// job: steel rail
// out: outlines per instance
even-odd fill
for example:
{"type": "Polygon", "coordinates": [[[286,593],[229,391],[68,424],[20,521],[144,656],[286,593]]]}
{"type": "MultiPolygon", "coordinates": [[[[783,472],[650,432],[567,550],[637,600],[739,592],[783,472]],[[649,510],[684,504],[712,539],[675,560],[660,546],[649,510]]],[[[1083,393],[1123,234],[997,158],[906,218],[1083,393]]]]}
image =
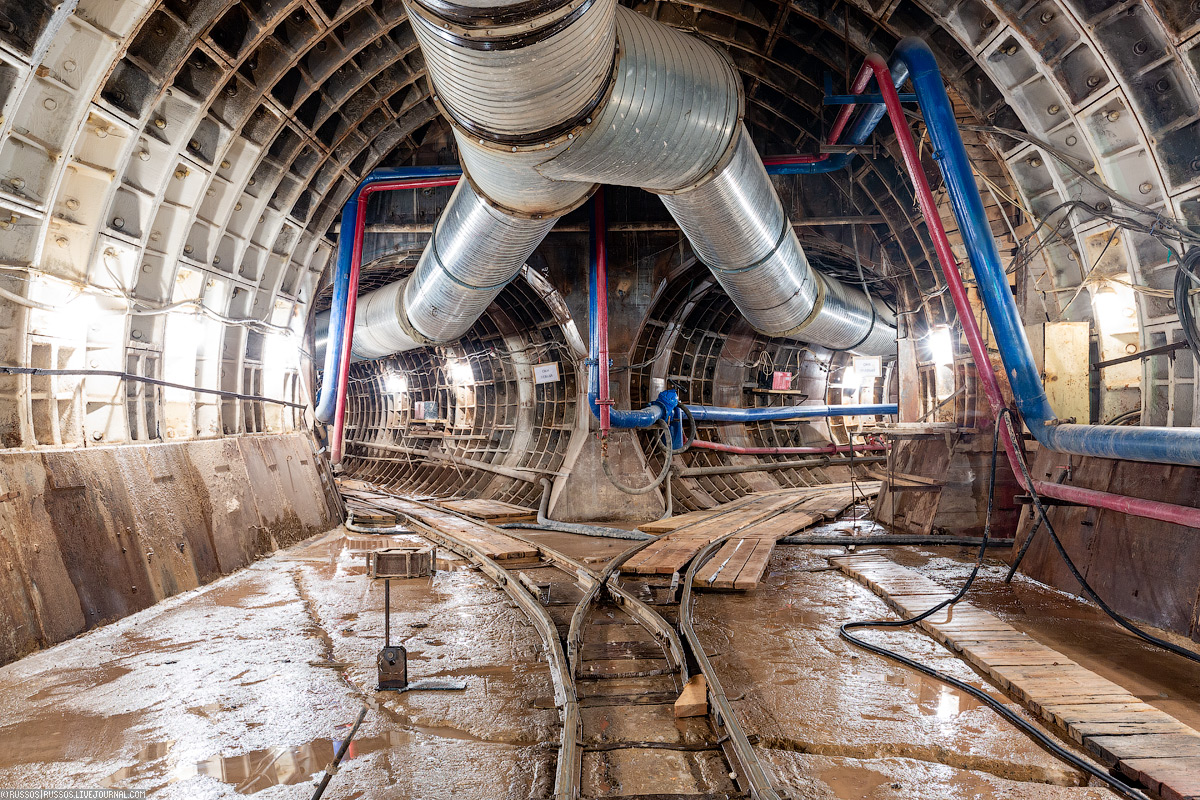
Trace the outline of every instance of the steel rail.
{"type": "MultiPolygon", "coordinates": [[[[588,611],[604,588],[615,602],[662,645],[668,663],[681,677],[681,689],[688,679],[687,653],[689,649],[707,683],[710,700],[710,718],[720,745],[734,769],[735,782],[746,787],[752,800],[785,800],[774,787],[735,716],[712,666],[695,635],[690,618],[690,584],[700,555],[710,555],[715,547],[744,528],[758,521],[758,517],[732,530],[701,551],[688,573],[683,599],[679,605],[680,628],[685,632],[687,646],[667,620],[619,584],[619,568],[634,555],[658,539],[640,542],[620,553],[599,573],[573,558],[534,539],[489,524],[466,514],[415,500],[404,500],[433,512],[448,514],[525,543],[536,549],[539,555],[560,571],[578,578],[585,588],[584,595],[574,609],[567,637],[567,667],[572,688],[582,649],[583,627],[588,611]]],[[[582,722],[576,695],[570,713],[563,712],[562,753],[567,753],[568,738],[575,771],[572,784],[565,783],[563,768],[566,757],[560,757],[556,783],[556,798],[565,798],[558,787],[573,785],[577,797],[582,722]]],[[[477,551],[454,537],[434,529],[409,513],[389,508],[392,512],[402,514],[423,532],[430,531],[434,540],[443,543],[457,542],[472,551],[477,551]]],[[[548,619],[545,609],[519,581],[509,581],[506,573],[504,586],[512,595],[514,583],[519,592],[548,619]]],[[[717,514],[717,518],[735,511],[759,498],[751,497],[717,514]]],[[[489,559],[496,569],[505,572],[503,567],[489,559]]],[[[676,529],[683,530],[701,521],[696,521],[676,529]]]]}
{"type": "Polygon", "coordinates": [[[508,571],[473,545],[437,530],[411,514],[385,504],[354,496],[357,501],[384,511],[402,516],[423,536],[475,563],[485,575],[508,594],[527,616],[543,640],[562,726],[559,756],[555,778],[554,800],[576,800],[579,796],[580,755],[578,733],[582,725],[574,676],[563,649],[556,625],[546,610],[518,580],[513,580],[508,571]]]}
{"type": "Polygon", "coordinates": [[[534,547],[540,555],[566,573],[575,575],[585,586],[585,593],[572,615],[571,627],[567,639],[567,657],[573,671],[577,669],[582,642],[582,616],[579,609],[586,609],[606,584],[614,602],[621,607],[664,646],[668,662],[682,671],[686,682],[686,656],[680,639],[673,627],[650,607],[617,584],[609,582],[612,575],[632,556],[655,541],[657,537],[642,541],[620,553],[599,573],[573,558],[529,537],[495,526],[463,513],[428,504],[422,501],[407,501],[433,511],[447,513],[534,547]]]}
{"type": "MultiPolygon", "coordinates": [[[[735,769],[735,781],[746,786],[753,800],[784,800],[774,786],[736,717],[712,666],[695,634],[690,617],[691,584],[697,568],[718,546],[745,528],[758,522],[759,516],[726,533],[700,551],[693,560],[684,582],[684,593],[679,605],[679,620],[689,648],[707,684],[710,703],[710,718],[722,744],[728,744],[732,753],[726,753],[735,769]]],[[[559,560],[577,567],[580,573],[589,573],[597,579],[592,590],[585,594],[572,617],[571,635],[578,635],[576,615],[590,604],[602,585],[606,586],[615,598],[622,595],[642,608],[670,632],[672,641],[682,647],[678,635],[672,626],[656,612],[630,595],[615,582],[620,579],[616,568],[652,542],[640,542],[622,553],[605,568],[603,584],[599,581],[600,576],[585,566],[541,543],[513,533],[509,530],[496,530],[535,547],[550,560],[559,560]]],[[[682,526],[677,531],[732,513],[758,498],[750,498],[709,518],[682,526]]],[[[686,666],[681,666],[681,675],[686,684],[687,674],[686,666]]],[[[478,524],[478,520],[452,511],[478,524]]],[[[807,500],[807,496],[796,500],[795,505],[807,500]]],[[[783,513],[789,506],[769,513],[783,513]]],[[[631,614],[640,624],[643,619],[631,614]]]]}

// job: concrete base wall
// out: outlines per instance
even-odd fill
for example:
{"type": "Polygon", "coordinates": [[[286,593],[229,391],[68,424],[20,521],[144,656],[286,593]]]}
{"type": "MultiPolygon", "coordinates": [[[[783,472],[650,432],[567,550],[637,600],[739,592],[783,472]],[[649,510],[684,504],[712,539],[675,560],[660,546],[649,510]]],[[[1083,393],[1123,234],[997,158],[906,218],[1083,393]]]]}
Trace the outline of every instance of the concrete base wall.
{"type": "MultiPolygon", "coordinates": [[[[1048,515],[1072,560],[1098,595],[1120,614],[1200,641],[1200,532],[1183,526],[1164,523],[1103,510],[1072,506],[1049,506],[1048,515]]],[[[1200,504],[1200,468],[1067,456],[1036,447],[1030,470],[1034,478],[1143,498],[1193,506],[1200,504]],[[1071,465],[1070,477],[1063,476],[1067,463],[1071,465]]],[[[1028,551],[1020,570],[1038,580],[1075,594],[1083,593],[1044,530],[1040,531],[1028,551]]],[[[1033,529],[1033,509],[1025,508],[1014,545],[1014,554],[1033,529]]]]}
{"type": "Polygon", "coordinates": [[[80,450],[0,452],[0,664],[142,609],[249,564],[256,559],[336,525],[341,515],[306,434],[237,437],[206,441],[90,448],[80,450]]]}

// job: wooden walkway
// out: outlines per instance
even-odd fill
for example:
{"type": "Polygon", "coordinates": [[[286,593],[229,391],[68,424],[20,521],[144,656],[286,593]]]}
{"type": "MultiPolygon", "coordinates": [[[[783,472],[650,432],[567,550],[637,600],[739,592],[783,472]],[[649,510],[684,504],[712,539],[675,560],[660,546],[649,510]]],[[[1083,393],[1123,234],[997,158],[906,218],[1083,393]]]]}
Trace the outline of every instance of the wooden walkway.
{"type": "MultiPolygon", "coordinates": [[[[989,613],[965,601],[916,624],[940,642],[955,651],[1048,722],[1060,728],[1104,764],[1137,781],[1166,800],[1200,799],[1200,733],[1139,699],[1124,688],[1088,670],[989,613]]],[[[877,555],[854,555],[829,559],[832,564],[876,593],[901,615],[913,616],[953,596],[951,592],[917,572],[877,555]]]]}
{"type": "Polygon", "coordinates": [[[508,522],[520,522],[537,520],[537,510],[497,500],[478,499],[446,500],[434,501],[441,507],[496,524],[508,522]]]}
{"type": "Polygon", "coordinates": [[[764,575],[777,540],[817,523],[837,516],[864,494],[870,496],[879,490],[877,484],[857,485],[839,484],[752,496],[703,511],[693,512],[658,523],[641,526],[644,531],[664,531],[664,523],[673,523],[658,540],[626,563],[623,571],[638,574],[670,574],[680,572],[699,550],[714,540],[732,531],[737,531],[698,572],[694,584],[698,588],[745,590],[754,589],[764,575]]]}
{"type": "Polygon", "coordinates": [[[526,543],[498,532],[484,525],[467,520],[454,514],[414,503],[395,496],[362,489],[352,489],[343,485],[341,490],[349,505],[372,510],[383,509],[411,517],[435,529],[464,539],[490,558],[497,560],[534,557],[538,554],[536,548],[526,543]]]}

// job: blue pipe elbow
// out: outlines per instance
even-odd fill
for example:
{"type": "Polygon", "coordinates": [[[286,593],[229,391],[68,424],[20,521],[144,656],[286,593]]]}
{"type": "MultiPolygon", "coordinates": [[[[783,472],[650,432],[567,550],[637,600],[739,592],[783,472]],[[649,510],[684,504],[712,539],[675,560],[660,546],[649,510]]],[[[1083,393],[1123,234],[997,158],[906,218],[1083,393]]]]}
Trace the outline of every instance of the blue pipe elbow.
{"type": "Polygon", "coordinates": [[[898,44],[894,54],[895,62],[908,68],[934,148],[933,158],[938,162],[954,212],[1018,408],[1029,430],[1041,445],[1055,451],[1078,455],[1184,465],[1200,466],[1200,428],[1134,427],[1060,424],[1048,400],[992,234],[961,135],[933,53],[921,38],[907,37],[898,44]]]}
{"type": "MultiPolygon", "coordinates": [[[[822,174],[835,172],[846,167],[853,158],[853,153],[837,153],[823,161],[804,164],[777,164],[765,165],[769,175],[789,175],[822,174]]],[[[856,121],[846,142],[852,145],[860,145],[865,143],[887,112],[886,105],[881,103],[867,105],[856,121]]],[[[908,69],[903,66],[892,70],[892,80],[898,90],[908,78],[908,69]]]]}

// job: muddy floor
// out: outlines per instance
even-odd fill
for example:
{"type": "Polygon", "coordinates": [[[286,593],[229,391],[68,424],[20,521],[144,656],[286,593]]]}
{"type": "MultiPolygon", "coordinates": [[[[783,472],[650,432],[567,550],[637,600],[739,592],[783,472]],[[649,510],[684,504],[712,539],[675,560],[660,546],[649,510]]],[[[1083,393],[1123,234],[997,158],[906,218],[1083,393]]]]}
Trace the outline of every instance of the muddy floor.
{"type": "MultiPolygon", "coordinates": [[[[392,582],[393,640],[410,648],[410,678],[461,678],[468,687],[458,692],[376,693],[375,659],[383,639],[383,587],[366,576],[366,550],[404,543],[402,537],[347,535],[336,531],[135,615],[0,669],[0,788],[110,787],[147,790],[154,798],[305,798],[364,703],[370,712],[326,798],[547,798],[551,793],[559,728],[540,638],[507,595],[461,561],[443,556],[436,577],[392,582]]],[[[881,599],[827,565],[843,548],[780,546],[762,586],[752,593],[702,594],[696,607],[696,626],[743,724],[764,759],[796,800],[841,798],[1098,800],[1114,798],[1035,745],[974,699],[850,646],[838,638],[838,625],[852,619],[891,617],[881,599]]],[[[1082,602],[1022,579],[1005,586],[998,561],[985,569],[972,600],[1187,722],[1198,723],[1200,677],[1185,665],[1150,652],[1082,602]]],[[[963,548],[875,548],[951,587],[965,578],[974,554],[963,548]]],[[[872,632],[867,635],[978,686],[987,686],[974,671],[920,631],[872,632]]],[[[534,537],[597,566],[633,543],[545,532],[534,537]]],[[[841,522],[824,533],[846,533],[841,522]]]]}
{"type": "MultiPolygon", "coordinates": [[[[849,645],[837,635],[840,624],[857,619],[897,619],[874,593],[828,566],[827,558],[845,553],[844,547],[778,547],[766,580],[755,593],[702,595],[695,612],[697,627],[747,733],[758,737],[757,747],[779,777],[804,798],[930,798],[1116,798],[1106,789],[1086,786],[1085,777],[1041,749],[973,697],[849,645]]],[[[1200,698],[1200,677],[1185,660],[1151,651],[1078,600],[1019,577],[1011,586],[1002,582],[1007,567],[990,559],[970,600],[1119,683],[1144,700],[1193,724],[1200,698]]],[[[963,662],[921,631],[873,631],[865,637],[964,680],[1019,709],[963,662]]],[[[881,552],[955,589],[966,579],[976,552],[965,548],[862,548],[857,552],[881,552]]],[[[842,524],[815,533],[849,533],[842,524]]]]}
{"type": "Polygon", "coordinates": [[[371,708],[325,798],[529,798],[551,783],[559,729],[539,637],[505,595],[477,573],[450,561],[435,578],[392,582],[393,639],[410,649],[410,677],[460,677],[468,683],[465,692],[375,693],[375,659],[382,642],[382,587],[365,577],[364,549],[385,543],[383,538],[333,534],[289,550],[219,581],[0,669],[0,788],[106,787],[147,790],[152,797],[203,800],[251,795],[260,798],[310,798],[318,775],[365,702],[371,708]]]}

